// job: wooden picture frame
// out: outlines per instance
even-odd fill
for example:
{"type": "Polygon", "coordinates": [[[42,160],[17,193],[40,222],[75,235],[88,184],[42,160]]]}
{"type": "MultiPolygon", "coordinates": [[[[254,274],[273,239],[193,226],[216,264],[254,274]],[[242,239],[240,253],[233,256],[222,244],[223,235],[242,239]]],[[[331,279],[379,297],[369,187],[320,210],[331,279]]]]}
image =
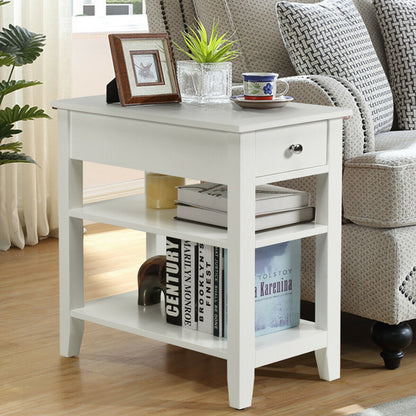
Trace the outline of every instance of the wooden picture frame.
{"type": "Polygon", "coordinates": [[[141,104],[180,102],[181,100],[168,33],[147,33],[145,34],[109,34],[109,40],[120,101],[122,106],[141,104]]]}

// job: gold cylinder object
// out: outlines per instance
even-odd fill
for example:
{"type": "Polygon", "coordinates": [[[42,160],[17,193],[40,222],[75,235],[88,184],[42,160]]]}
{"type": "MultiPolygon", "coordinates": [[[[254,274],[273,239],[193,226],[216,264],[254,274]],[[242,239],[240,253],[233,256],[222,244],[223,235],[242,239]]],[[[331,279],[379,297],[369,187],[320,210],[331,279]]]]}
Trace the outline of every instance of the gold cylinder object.
{"type": "Polygon", "coordinates": [[[146,172],[145,176],[146,196],[146,204],[147,208],[162,209],[170,209],[175,208],[175,201],[177,198],[177,191],[176,187],[179,186],[184,185],[186,179],[179,177],[150,172],[146,172]]]}

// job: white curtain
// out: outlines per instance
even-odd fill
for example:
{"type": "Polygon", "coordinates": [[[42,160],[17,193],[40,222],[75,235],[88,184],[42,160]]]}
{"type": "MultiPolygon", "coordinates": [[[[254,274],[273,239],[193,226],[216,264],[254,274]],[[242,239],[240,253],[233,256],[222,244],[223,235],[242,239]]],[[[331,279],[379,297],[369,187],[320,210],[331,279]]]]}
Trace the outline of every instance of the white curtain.
{"type": "MultiPolygon", "coordinates": [[[[34,158],[39,165],[25,164],[8,164],[0,166],[0,250],[6,250],[12,246],[22,248],[26,245],[36,245],[40,238],[55,234],[58,228],[57,141],[57,131],[56,112],[51,107],[51,102],[56,99],[69,97],[70,92],[71,66],[71,0],[13,0],[8,4],[0,7],[0,22],[3,28],[11,24],[22,26],[32,32],[46,34],[46,44],[40,57],[32,64],[16,69],[14,79],[37,80],[44,84],[17,91],[14,96],[4,100],[3,105],[13,105],[17,103],[22,106],[26,104],[43,108],[52,119],[41,119],[23,122],[18,127],[24,131],[18,138],[23,142],[23,151],[34,158]]],[[[0,70],[0,80],[7,79],[8,74],[7,67],[0,70]]]]}

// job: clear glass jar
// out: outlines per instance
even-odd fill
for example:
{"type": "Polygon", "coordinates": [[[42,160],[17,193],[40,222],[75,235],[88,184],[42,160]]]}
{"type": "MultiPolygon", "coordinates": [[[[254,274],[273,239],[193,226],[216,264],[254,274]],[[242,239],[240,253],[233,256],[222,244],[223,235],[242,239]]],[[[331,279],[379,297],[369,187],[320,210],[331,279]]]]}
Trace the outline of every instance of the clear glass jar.
{"type": "Polygon", "coordinates": [[[162,209],[171,209],[176,207],[177,191],[176,187],[179,186],[184,185],[185,179],[181,177],[171,176],[157,173],[147,172],[145,174],[146,202],[147,208],[162,209]]]}
{"type": "Polygon", "coordinates": [[[212,63],[199,63],[192,61],[178,61],[177,66],[178,83],[181,95],[182,101],[188,103],[220,103],[229,102],[231,96],[232,80],[232,62],[212,63]]]}

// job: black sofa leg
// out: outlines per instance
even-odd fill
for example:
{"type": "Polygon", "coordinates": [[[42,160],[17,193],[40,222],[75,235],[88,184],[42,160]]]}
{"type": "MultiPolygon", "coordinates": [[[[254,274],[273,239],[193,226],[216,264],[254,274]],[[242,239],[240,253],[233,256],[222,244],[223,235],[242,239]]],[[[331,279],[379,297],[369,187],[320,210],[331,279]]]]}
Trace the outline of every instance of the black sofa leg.
{"type": "Polygon", "coordinates": [[[371,337],[376,344],[382,348],[382,352],[380,354],[384,360],[386,370],[387,369],[395,369],[400,366],[400,362],[404,355],[403,349],[410,345],[413,335],[412,329],[408,323],[401,323],[397,325],[390,325],[380,322],[375,322],[371,329],[371,337]]]}

